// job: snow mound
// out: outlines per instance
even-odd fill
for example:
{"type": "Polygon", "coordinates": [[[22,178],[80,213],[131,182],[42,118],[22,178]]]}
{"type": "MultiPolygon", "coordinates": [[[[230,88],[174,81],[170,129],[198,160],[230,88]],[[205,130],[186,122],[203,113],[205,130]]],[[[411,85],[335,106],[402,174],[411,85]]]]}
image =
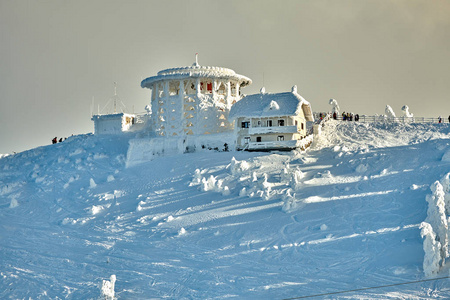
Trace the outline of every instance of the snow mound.
{"type": "Polygon", "coordinates": [[[450,126],[439,126],[439,124],[426,124],[393,122],[377,122],[373,123],[351,122],[345,122],[333,120],[329,120],[323,128],[321,136],[317,139],[321,142],[314,142],[314,149],[320,149],[330,147],[338,151],[344,147],[350,151],[361,150],[365,150],[377,148],[394,147],[418,144],[429,140],[450,139],[450,126]]]}
{"type": "Polygon", "coordinates": [[[450,149],[448,149],[444,154],[442,157],[442,161],[446,162],[450,162],[450,149]]]}
{"type": "MultiPolygon", "coordinates": [[[[167,153],[126,168],[130,136],[100,137],[85,135],[70,138],[63,142],[0,158],[0,299],[47,298],[96,299],[102,287],[102,298],[140,299],[148,297],[176,299],[234,298],[245,299],[281,299],[313,295],[319,290],[328,293],[423,279],[427,276],[446,275],[450,265],[446,253],[445,219],[448,227],[449,163],[441,159],[448,149],[449,127],[445,124],[424,124],[383,122],[371,124],[331,121],[323,127],[322,138],[315,147],[303,152],[221,152],[167,153]],[[121,283],[112,288],[112,277],[99,286],[105,274],[117,274],[121,283]],[[427,195],[434,208],[427,220],[427,195]],[[96,186],[91,189],[91,177],[96,186]],[[442,200],[446,208],[442,214],[442,200]]],[[[375,299],[450,298],[447,284],[429,281],[354,293],[341,297],[375,299]]]]}

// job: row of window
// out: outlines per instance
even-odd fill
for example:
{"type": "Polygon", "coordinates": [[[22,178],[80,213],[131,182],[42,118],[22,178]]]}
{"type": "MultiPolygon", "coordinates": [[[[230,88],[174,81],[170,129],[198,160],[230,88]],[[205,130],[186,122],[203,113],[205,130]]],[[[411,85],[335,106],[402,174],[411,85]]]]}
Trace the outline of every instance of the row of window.
{"type": "MultiPolygon", "coordinates": [[[[249,128],[250,126],[250,122],[248,121],[244,121],[246,122],[242,122],[241,127],[242,128],[249,128]]],[[[271,120],[267,120],[267,127],[272,127],[273,125],[273,121],[271,120]]],[[[278,126],[284,126],[285,124],[284,120],[278,120],[278,126]]],[[[257,121],[257,126],[260,127],[262,123],[260,122],[262,121],[257,121]]]]}
{"type": "MultiPolygon", "coordinates": [[[[251,142],[251,138],[249,137],[244,137],[244,144],[249,144],[251,142]]],[[[278,137],[277,135],[277,141],[284,141],[284,137],[283,135],[279,135],[278,137]]],[[[260,142],[262,141],[262,137],[258,136],[256,138],[256,142],[260,142]]]]}
{"type": "MultiPolygon", "coordinates": [[[[246,121],[241,123],[241,128],[249,128],[250,126],[250,122],[248,121],[246,121]]],[[[285,120],[281,120],[283,119],[279,120],[278,121],[278,126],[285,126],[285,120]]],[[[267,127],[272,127],[273,125],[273,124],[272,120],[267,120],[267,127]]],[[[260,127],[261,127],[261,121],[257,121],[257,126],[260,127]]],[[[304,123],[301,123],[301,128],[303,131],[304,127],[304,123]]],[[[296,127],[298,125],[298,121],[296,120],[295,119],[295,123],[296,127]]]]}
{"type": "MultiPolygon", "coordinates": [[[[205,93],[212,94],[213,90],[213,82],[200,82],[200,91],[205,93]]],[[[158,98],[163,98],[165,95],[164,90],[164,86],[161,84],[153,86],[153,90],[152,99],[156,97],[153,95],[158,95],[158,98]]],[[[179,95],[179,83],[170,83],[168,88],[168,92],[169,96],[179,95]]],[[[238,92],[239,96],[241,93],[239,89],[237,89],[235,84],[231,82],[230,86],[231,96],[235,97],[238,92]]],[[[193,82],[189,85],[188,83],[185,87],[187,93],[189,94],[196,91],[196,86],[193,82]]],[[[225,95],[226,93],[226,87],[222,82],[219,86],[218,91],[217,89],[218,94],[225,95]]]]}

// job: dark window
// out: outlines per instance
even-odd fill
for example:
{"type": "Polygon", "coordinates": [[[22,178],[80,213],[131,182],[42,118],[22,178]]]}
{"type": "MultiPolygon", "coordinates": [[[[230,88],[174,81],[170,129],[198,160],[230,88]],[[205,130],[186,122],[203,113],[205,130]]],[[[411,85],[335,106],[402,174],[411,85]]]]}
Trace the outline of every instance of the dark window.
{"type": "Polygon", "coordinates": [[[284,141],[284,136],[282,135],[280,136],[278,136],[277,139],[279,141],[284,141]]]}
{"type": "Polygon", "coordinates": [[[241,126],[242,125],[241,127],[244,128],[249,128],[249,126],[250,122],[242,122],[241,126]]]}
{"type": "Polygon", "coordinates": [[[304,123],[301,123],[301,128],[303,131],[304,127],[304,123]]]}
{"type": "Polygon", "coordinates": [[[267,126],[270,127],[272,127],[272,120],[268,120],[267,122],[267,126]]]}
{"type": "Polygon", "coordinates": [[[284,126],[284,120],[278,120],[278,126],[284,126]]]}
{"type": "Polygon", "coordinates": [[[256,142],[261,142],[261,137],[256,137],[256,142]]]}

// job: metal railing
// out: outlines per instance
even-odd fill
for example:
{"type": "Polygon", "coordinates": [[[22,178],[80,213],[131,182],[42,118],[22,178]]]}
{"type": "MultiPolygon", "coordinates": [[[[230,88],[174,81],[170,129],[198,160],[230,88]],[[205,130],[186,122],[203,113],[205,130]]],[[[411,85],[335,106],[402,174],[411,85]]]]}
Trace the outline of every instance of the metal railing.
{"type": "MultiPolygon", "coordinates": [[[[448,118],[441,118],[441,120],[439,123],[439,117],[408,117],[404,116],[398,117],[389,117],[382,115],[376,115],[372,116],[360,115],[359,120],[355,120],[355,116],[350,119],[346,118],[344,121],[342,116],[337,116],[336,120],[347,122],[364,122],[368,123],[383,122],[391,122],[414,123],[437,123],[435,124],[444,123],[450,123],[448,118]]],[[[329,119],[333,119],[332,117],[329,119]]]]}

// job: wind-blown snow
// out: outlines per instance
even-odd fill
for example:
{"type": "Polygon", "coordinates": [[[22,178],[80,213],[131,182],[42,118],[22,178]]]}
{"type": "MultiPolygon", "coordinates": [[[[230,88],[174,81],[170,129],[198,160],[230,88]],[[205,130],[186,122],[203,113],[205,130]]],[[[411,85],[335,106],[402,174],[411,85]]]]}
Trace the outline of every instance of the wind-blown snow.
{"type": "MultiPolygon", "coordinates": [[[[427,217],[427,197],[433,184],[439,179],[446,202],[449,185],[444,176],[450,172],[450,163],[443,158],[450,148],[450,128],[445,124],[364,123],[330,121],[322,129],[322,134],[307,152],[218,152],[200,149],[194,153],[162,156],[138,165],[125,167],[129,136],[103,137],[85,135],[70,138],[63,142],[4,157],[0,161],[0,298],[59,298],[90,299],[105,295],[102,286],[115,273],[114,296],[120,299],[167,298],[175,299],[192,298],[282,299],[426,279],[424,272],[437,261],[423,249],[437,247],[429,226],[419,226],[427,217]]],[[[334,295],[332,299],[403,299],[418,298],[448,299],[450,294],[448,279],[334,295]]],[[[436,275],[448,276],[448,262],[440,270],[436,275]]]]}

